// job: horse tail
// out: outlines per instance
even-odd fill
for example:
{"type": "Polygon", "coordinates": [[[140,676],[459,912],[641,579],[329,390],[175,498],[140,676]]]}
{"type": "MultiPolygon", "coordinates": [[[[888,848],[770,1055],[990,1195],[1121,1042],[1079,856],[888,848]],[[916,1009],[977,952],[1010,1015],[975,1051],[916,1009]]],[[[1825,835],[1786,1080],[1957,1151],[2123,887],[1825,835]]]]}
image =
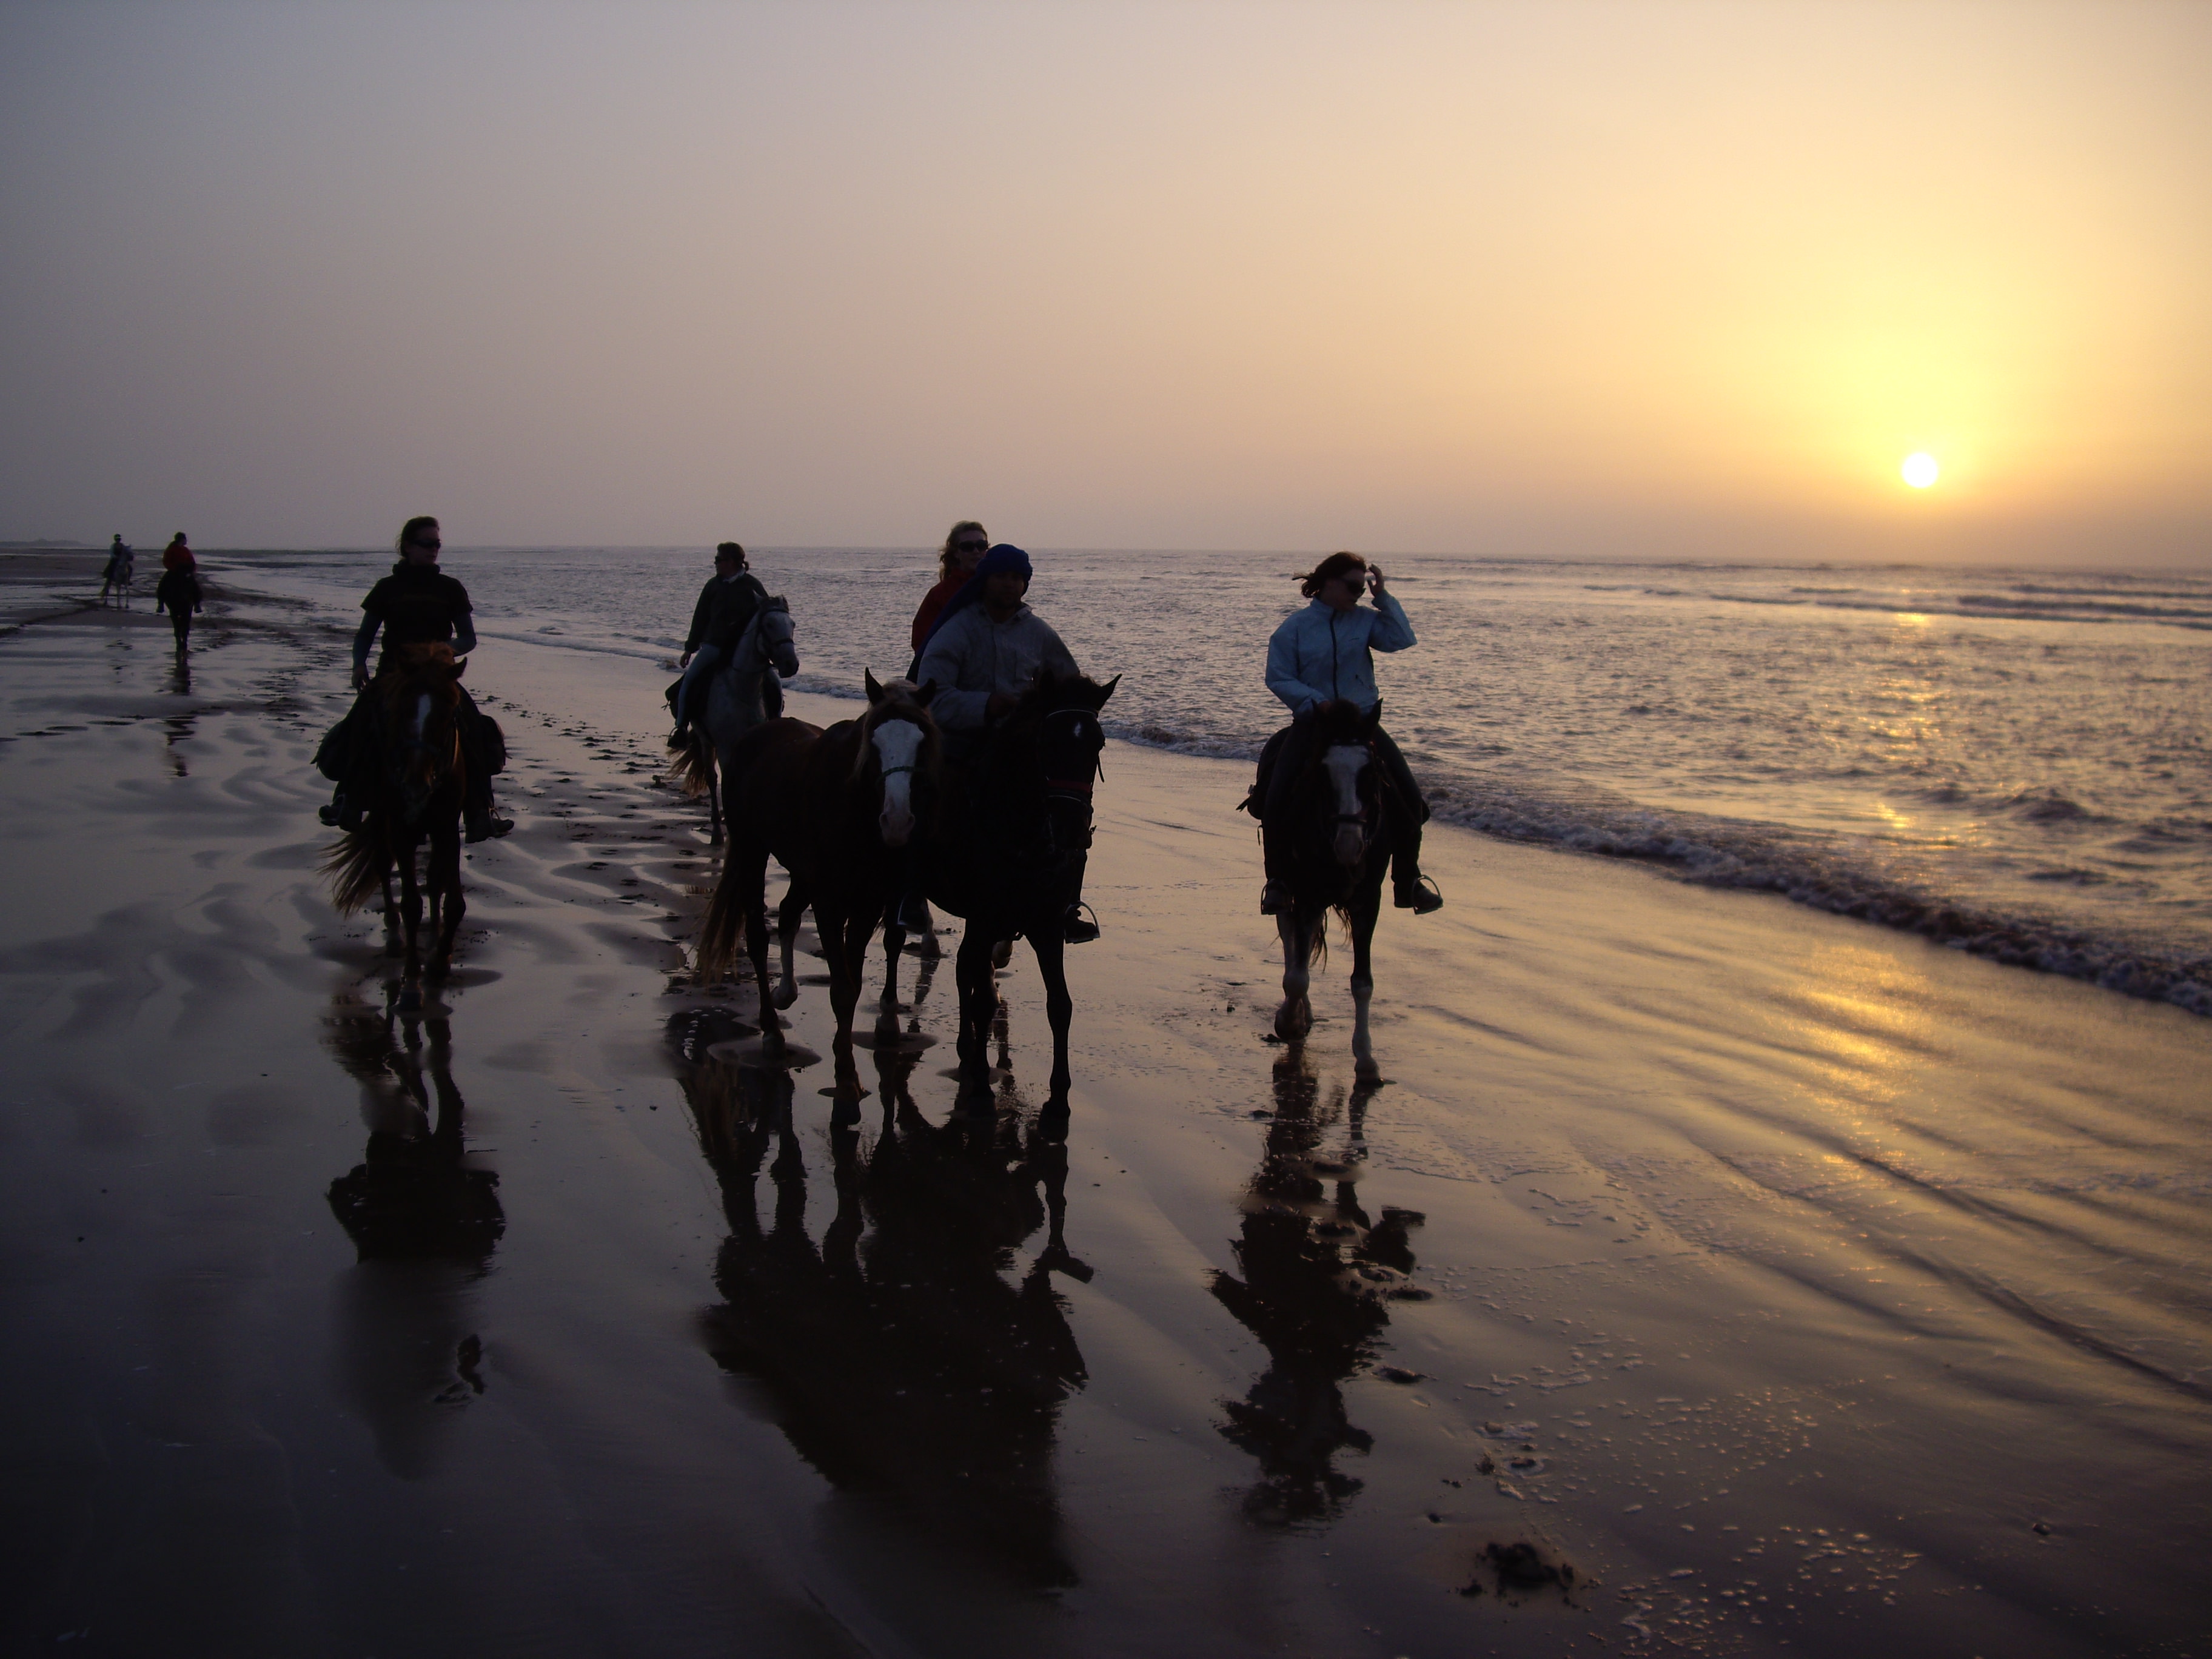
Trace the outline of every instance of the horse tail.
{"type": "Polygon", "coordinates": [[[384,878],[392,864],[380,823],[373,818],[361,828],[348,832],[326,852],[320,871],[331,882],[333,907],[342,915],[354,915],[381,896],[384,878]]]}
{"type": "Polygon", "coordinates": [[[733,892],[726,866],[725,877],[717,885],[702,927],[696,957],[696,973],[702,981],[711,982],[726,976],[741,954],[746,913],[745,907],[733,892]]]}
{"type": "Polygon", "coordinates": [[[667,747],[672,758],[670,777],[686,798],[697,799],[706,795],[714,779],[714,755],[712,742],[702,726],[695,724],[682,738],[672,738],[667,747]]]}

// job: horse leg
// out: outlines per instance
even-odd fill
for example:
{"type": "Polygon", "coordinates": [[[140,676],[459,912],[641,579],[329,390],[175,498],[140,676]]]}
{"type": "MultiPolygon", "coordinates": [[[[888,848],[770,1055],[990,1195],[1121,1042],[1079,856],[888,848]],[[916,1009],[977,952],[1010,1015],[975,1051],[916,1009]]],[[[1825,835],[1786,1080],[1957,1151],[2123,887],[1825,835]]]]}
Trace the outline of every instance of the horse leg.
{"type": "Polygon", "coordinates": [[[1054,913],[1025,930],[1034,951],[1046,989],[1046,1010],[1053,1039],[1053,1064],[1049,1082],[1050,1101],[1063,1106],[1072,1080],[1068,1054],[1073,1004],[1065,974],[1065,946],[1059,913],[1054,913]]]}
{"type": "Polygon", "coordinates": [[[458,932],[465,910],[460,874],[460,836],[458,820],[443,819],[433,834],[430,843],[428,878],[435,925],[434,954],[428,967],[431,978],[441,981],[448,975],[458,932]]]}
{"type": "Polygon", "coordinates": [[[896,987],[900,960],[904,945],[906,935],[901,917],[902,897],[895,894],[883,911],[882,925],[885,964],[885,979],[879,1006],[881,1013],[886,1017],[895,1015],[899,1007],[896,987]]]}
{"type": "Polygon", "coordinates": [[[1354,960],[1350,985],[1355,1006],[1355,1025],[1352,1043],[1357,1078],[1370,1082],[1380,1075],[1373,1056],[1370,1030],[1370,1008],[1373,989],[1371,942],[1380,910],[1383,860],[1375,855],[1355,892],[1349,913],[1354,960]]]}
{"type": "Polygon", "coordinates": [[[401,994],[398,1006],[410,1012],[421,1007],[419,937],[423,908],[423,898],[416,872],[416,844],[403,836],[396,852],[402,888],[401,905],[404,945],[401,994]]]}
{"type": "Polygon", "coordinates": [[[816,921],[830,970],[831,1001],[838,1039],[850,1044],[853,1015],[859,999],[866,940],[872,927],[857,915],[845,915],[839,906],[817,901],[815,906],[816,921]]]}
{"type": "MultiPolygon", "coordinates": [[[[796,938],[811,899],[794,881],[790,886],[778,912],[778,932],[781,951],[781,984],[775,997],[775,1006],[780,1009],[790,1008],[797,1000],[798,991],[794,962],[796,938]]],[[[831,949],[827,931],[823,928],[817,914],[817,932],[823,935],[826,956],[831,949]]]]}
{"type": "Polygon", "coordinates": [[[1278,917],[1285,963],[1283,981],[1284,999],[1273,1018],[1276,1035],[1285,1042],[1301,1042],[1311,1029],[1312,1017],[1309,994],[1311,957],[1321,921],[1319,916],[1307,916],[1295,908],[1278,917]]]}
{"type": "Polygon", "coordinates": [[[959,1002],[957,1049],[963,1083],[987,1083],[989,1073],[988,1054],[989,1024],[997,1003],[995,981],[989,963],[992,944],[986,931],[975,927],[972,922],[963,933],[956,960],[956,977],[959,1002]]]}

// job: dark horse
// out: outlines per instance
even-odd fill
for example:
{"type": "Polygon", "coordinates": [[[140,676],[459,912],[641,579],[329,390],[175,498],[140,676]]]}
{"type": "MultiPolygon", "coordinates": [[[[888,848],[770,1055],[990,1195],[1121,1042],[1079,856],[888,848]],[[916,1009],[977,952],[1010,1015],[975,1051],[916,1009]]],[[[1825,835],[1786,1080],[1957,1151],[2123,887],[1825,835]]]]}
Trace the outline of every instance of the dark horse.
{"type": "MultiPolygon", "coordinates": [[[[967,921],[955,964],[960,1005],[958,1050],[963,1079],[972,1084],[988,1079],[988,1042],[998,1001],[992,968],[994,945],[1018,936],[1029,939],[1045,984],[1054,1048],[1050,1105],[1064,1112],[1069,1084],[1068,1040],[1073,1006],[1064,969],[1064,918],[1078,893],[1092,830],[1092,788],[1104,742],[1097,713],[1114,691],[1119,678],[1102,686],[1080,675],[1060,679],[1043,675],[992,733],[987,749],[964,772],[964,787],[951,788],[944,834],[933,837],[921,859],[927,900],[967,921]]],[[[904,934],[894,915],[885,925],[885,946],[893,975],[904,934]]]]}
{"type": "Polygon", "coordinates": [[[770,675],[789,679],[799,672],[793,624],[783,597],[773,595],[762,603],[731,653],[729,661],[713,673],[698,690],[700,713],[684,736],[668,739],[672,779],[689,798],[705,794],[710,805],[710,844],[723,844],[725,819],[729,814],[728,787],[733,750],[744,735],[782,711],[781,691],[770,675]]]}
{"type": "Polygon", "coordinates": [[[1314,1018],[1308,994],[1311,967],[1325,955],[1326,914],[1334,908],[1347,927],[1355,955],[1350,984],[1357,1012],[1352,1045],[1359,1076],[1375,1075],[1368,1018],[1373,987],[1370,949],[1380,908],[1382,886],[1392,849],[1391,816],[1383,773],[1371,745],[1382,708],[1364,714],[1350,703],[1330,703],[1314,717],[1319,722],[1299,775],[1291,781],[1274,832],[1291,837],[1293,903],[1277,917],[1285,954],[1284,1000],[1275,1014],[1275,1033],[1288,1042],[1304,1039],[1314,1018]]]}
{"type": "Polygon", "coordinates": [[[903,854],[936,795],[940,736],[927,707],[935,692],[899,679],[884,687],[869,672],[865,679],[870,706],[864,717],[823,730],[794,719],[779,719],[757,726],[730,750],[726,776],[731,848],[702,932],[697,965],[702,978],[720,976],[733,965],[742,931],[759,990],[763,1041],[772,1048],[782,1041],[775,1011],[793,1002],[793,946],[799,916],[811,905],[828,963],[839,1040],[849,1041],[869,942],[878,921],[897,897],[903,854]],[[780,912],[783,984],[772,994],[769,983],[764,872],[771,854],[790,872],[790,888],[780,912]]]}
{"type": "Polygon", "coordinates": [[[372,686],[368,701],[376,784],[362,827],[349,832],[331,848],[323,864],[337,910],[355,914],[381,893],[387,928],[404,932],[405,961],[399,1006],[419,1008],[424,965],[419,944],[426,886],[435,944],[427,968],[430,977],[441,980],[449,970],[453,945],[465,908],[460,883],[461,813],[465,764],[459,737],[460,678],[465,666],[445,643],[398,647],[372,686]],[[418,881],[416,853],[428,841],[427,873],[418,881]],[[402,893],[395,903],[389,878],[397,868],[402,893]]]}

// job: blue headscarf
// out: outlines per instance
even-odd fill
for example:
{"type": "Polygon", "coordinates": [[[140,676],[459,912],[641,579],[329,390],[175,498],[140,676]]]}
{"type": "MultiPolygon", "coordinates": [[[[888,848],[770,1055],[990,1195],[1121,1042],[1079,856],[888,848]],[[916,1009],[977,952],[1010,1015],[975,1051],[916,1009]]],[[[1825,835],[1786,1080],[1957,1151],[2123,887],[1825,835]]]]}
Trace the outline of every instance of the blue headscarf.
{"type": "Polygon", "coordinates": [[[933,640],[955,616],[982,598],[985,584],[989,576],[1006,572],[1017,572],[1025,579],[1033,577],[1033,568],[1029,554],[1012,544],[999,544],[990,548],[967,581],[943,606],[925,638],[917,658],[927,652],[933,640]]]}

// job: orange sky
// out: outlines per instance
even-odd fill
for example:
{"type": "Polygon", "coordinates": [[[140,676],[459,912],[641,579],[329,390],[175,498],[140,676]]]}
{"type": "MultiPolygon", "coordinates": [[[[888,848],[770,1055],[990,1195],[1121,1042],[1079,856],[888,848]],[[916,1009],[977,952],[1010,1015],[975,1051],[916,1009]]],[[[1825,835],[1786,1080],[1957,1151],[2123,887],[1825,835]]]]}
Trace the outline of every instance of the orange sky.
{"type": "Polygon", "coordinates": [[[7,384],[0,534],[264,544],[374,544],[415,510],[440,513],[453,542],[924,544],[965,514],[1038,545],[1246,546],[2197,562],[2212,555],[2212,6],[1811,4],[1728,5],[24,7],[0,9],[0,168],[11,230],[0,264],[7,384]],[[1944,463],[1934,489],[1909,490],[1897,467],[1916,448],[1944,463]]]}

